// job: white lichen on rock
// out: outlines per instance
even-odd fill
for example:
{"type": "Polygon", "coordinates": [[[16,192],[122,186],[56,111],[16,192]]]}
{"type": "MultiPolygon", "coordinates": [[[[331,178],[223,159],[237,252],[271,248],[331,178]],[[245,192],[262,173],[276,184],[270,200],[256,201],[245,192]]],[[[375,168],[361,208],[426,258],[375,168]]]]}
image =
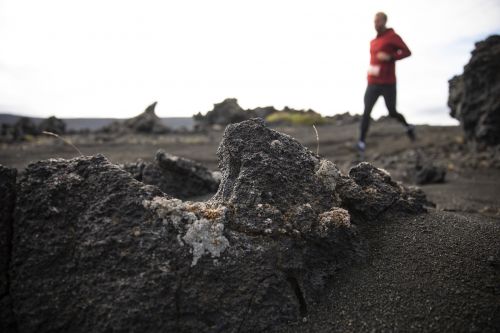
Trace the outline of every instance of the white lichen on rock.
{"type": "Polygon", "coordinates": [[[177,239],[180,245],[186,244],[190,245],[193,256],[192,266],[196,265],[199,259],[206,253],[210,253],[212,257],[220,257],[221,253],[229,246],[229,242],[223,234],[225,213],[226,209],[224,206],[215,206],[211,204],[200,202],[184,202],[178,199],[170,199],[163,197],[156,197],[151,200],[143,200],[143,207],[153,210],[158,217],[162,219],[164,223],[171,223],[179,233],[184,233],[184,236],[178,235],[177,239]]]}
{"type": "Polygon", "coordinates": [[[321,181],[325,186],[325,187],[331,191],[335,190],[338,180],[341,176],[340,171],[334,163],[330,161],[325,159],[320,159],[318,169],[315,174],[321,181]]]}
{"type": "Polygon", "coordinates": [[[323,237],[327,236],[330,230],[334,228],[348,228],[351,226],[350,219],[350,215],[348,211],[342,208],[336,207],[329,211],[323,213],[318,216],[319,219],[317,227],[317,232],[323,237]]]}
{"type": "Polygon", "coordinates": [[[197,219],[194,213],[185,209],[185,205],[183,201],[178,199],[171,199],[157,196],[150,200],[143,200],[143,206],[154,211],[158,217],[159,217],[165,222],[171,221],[176,228],[180,229],[180,224],[183,219],[185,220],[185,223],[193,223],[197,219]]]}
{"type": "Polygon", "coordinates": [[[193,260],[191,265],[194,266],[201,257],[203,255],[208,252],[213,257],[220,257],[220,255],[229,245],[227,238],[223,235],[224,225],[220,223],[203,218],[201,218],[190,225],[183,239],[186,243],[192,246],[193,260]]]}

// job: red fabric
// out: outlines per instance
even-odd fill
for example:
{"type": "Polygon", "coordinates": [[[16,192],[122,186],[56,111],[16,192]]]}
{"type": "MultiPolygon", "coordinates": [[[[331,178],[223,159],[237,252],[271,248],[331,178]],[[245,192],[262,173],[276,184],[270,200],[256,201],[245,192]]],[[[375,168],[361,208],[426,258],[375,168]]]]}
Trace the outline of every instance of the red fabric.
{"type": "Polygon", "coordinates": [[[411,55],[411,52],[400,36],[396,34],[392,28],[390,28],[379,34],[378,33],[377,37],[370,42],[370,66],[371,70],[368,74],[368,84],[392,84],[396,83],[395,66],[395,61],[405,58],[411,55]],[[377,52],[385,52],[391,56],[391,60],[387,61],[382,61],[377,59],[377,52]]]}

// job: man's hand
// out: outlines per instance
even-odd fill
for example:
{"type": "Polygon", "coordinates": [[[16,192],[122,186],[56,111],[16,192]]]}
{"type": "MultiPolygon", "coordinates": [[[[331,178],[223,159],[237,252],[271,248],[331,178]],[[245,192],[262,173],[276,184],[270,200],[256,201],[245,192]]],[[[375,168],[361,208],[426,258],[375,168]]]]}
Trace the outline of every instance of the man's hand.
{"type": "Polygon", "coordinates": [[[377,54],[377,58],[378,60],[387,62],[391,60],[392,57],[387,53],[383,52],[378,52],[377,54]]]}

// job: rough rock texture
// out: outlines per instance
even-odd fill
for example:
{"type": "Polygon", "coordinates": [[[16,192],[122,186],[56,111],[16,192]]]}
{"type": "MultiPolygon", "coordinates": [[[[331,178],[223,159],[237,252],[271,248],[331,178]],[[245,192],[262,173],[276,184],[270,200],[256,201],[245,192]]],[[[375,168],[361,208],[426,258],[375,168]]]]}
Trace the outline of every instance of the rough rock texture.
{"type": "Polygon", "coordinates": [[[407,211],[421,211],[422,207],[411,191],[394,183],[380,170],[363,163],[352,170],[350,177],[341,175],[334,164],[315,155],[290,137],[266,128],[262,120],[251,120],[228,126],[218,151],[223,178],[218,193],[212,200],[200,203],[186,202],[166,196],[155,187],[138,182],[125,171],[99,155],[68,160],[48,160],[29,165],[18,182],[11,266],[11,293],[20,332],[70,331],[75,332],[103,331],[234,332],[268,331],[304,317],[324,290],[325,282],[340,269],[358,258],[362,250],[349,208],[356,215],[379,216],[382,212],[396,206],[407,211]]]}
{"type": "Polygon", "coordinates": [[[426,199],[425,195],[420,189],[413,187],[407,187],[393,181],[390,175],[387,171],[375,167],[367,162],[363,162],[352,168],[349,172],[349,177],[344,177],[340,183],[338,191],[343,205],[353,214],[363,219],[371,220],[375,220],[382,214],[390,210],[398,212],[417,213],[425,211],[425,206],[432,205],[426,199]]]}
{"type": "Polygon", "coordinates": [[[477,43],[475,49],[469,62],[464,68],[463,74],[452,78],[449,82],[449,95],[448,104],[451,110],[450,115],[459,120],[464,130],[466,138],[469,141],[481,144],[492,145],[500,144],[500,35],[494,35],[489,37],[485,40],[477,43]]]}
{"type": "Polygon", "coordinates": [[[10,285],[10,280],[8,270],[10,259],[12,236],[13,213],[15,202],[15,184],[17,171],[0,165],[0,331],[5,332],[10,332],[15,330],[15,323],[12,311],[12,304],[9,291],[10,285]]]}
{"type": "Polygon", "coordinates": [[[281,228],[285,228],[290,232],[294,227],[290,222],[304,214],[304,218],[312,220],[311,217],[340,204],[335,191],[336,183],[340,177],[340,172],[332,162],[320,159],[291,137],[266,128],[263,121],[259,119],[251,120],[228,126],[218,150],[219,166],[223,176],[221,184],[214,199],[232,206],[236,212],[235,221],[241,228],[262,230],[270,229],[274,232],[281,228]],[[255,223],[255,219],[270,220],[269,225],[255,223]]]}
{"type": "MultiPolygon", "coordinates": [[[[234,210],[219,203],[191,203],[165,197],[154,187],[145,185],[131,178],[129,174],[100,156],[63,160],[49,160],[30,165],[19,181],[11,274],[13,280],[11,290],[20,331],[48,331],[59,330],[80,332],[114,330],[141,331],[241,331],[260,331],[306,315],[310,295],[308,289],[321,283],[322,274],[330,273],[341,266],[340,262],[352,260],[356,251],[354,234],[347,211],[334,207],[318,218],[317,226],[305,227],[302,235],[290,234],[275,235],[244,232],[231,227],[231,217],[235,215],[234,210]],[[316,270],[317,281],[305,281],[316,270]]],[[[260,219],[254,224],[265,224],[260,219]]]]}
{"type": "Polygon", "coordinates": [[[145,111],[137,116],[120,122],[118,121],[111,124],[103,128],[102,131],[106,133],[117,133],[119,134],[130,133],[161,134],[170,132],[169,128],[164,125],[159,117],[155,114],[155,109],[157,102],[155,102],[147,107],[145,111]]]}
{"type": "Polygon", "coordinates": [[[216,192],[220,181],[213,172],[209,171],[206,167],[194,161],[169,154],[162,150],[158,150],[155,156],[155,162],[151,163],[145,162],[140,160],[134,163],[128,163],[122,166],[127,171],[136,179],[141,181],[146,184],[158,186],[164,193],[177,198],[184,199],[216,192]]]}

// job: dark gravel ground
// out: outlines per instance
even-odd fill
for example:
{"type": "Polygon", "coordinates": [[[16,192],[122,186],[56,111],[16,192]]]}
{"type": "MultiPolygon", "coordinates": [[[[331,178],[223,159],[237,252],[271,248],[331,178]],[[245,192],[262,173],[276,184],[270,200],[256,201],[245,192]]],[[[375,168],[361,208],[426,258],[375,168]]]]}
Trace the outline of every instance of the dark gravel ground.
{"type": "Polygon", "coordinates": [[[366,261],[340,273],[331,284],[330,290],[323,301],[310,312],[306,323],[292,326],[282,332],[494,332],[500,331],[500,220],[474,215],[433,211],[414,217],[399,218],[366,227],[361,231],[368,240],[369,255],[366,261]]]}

